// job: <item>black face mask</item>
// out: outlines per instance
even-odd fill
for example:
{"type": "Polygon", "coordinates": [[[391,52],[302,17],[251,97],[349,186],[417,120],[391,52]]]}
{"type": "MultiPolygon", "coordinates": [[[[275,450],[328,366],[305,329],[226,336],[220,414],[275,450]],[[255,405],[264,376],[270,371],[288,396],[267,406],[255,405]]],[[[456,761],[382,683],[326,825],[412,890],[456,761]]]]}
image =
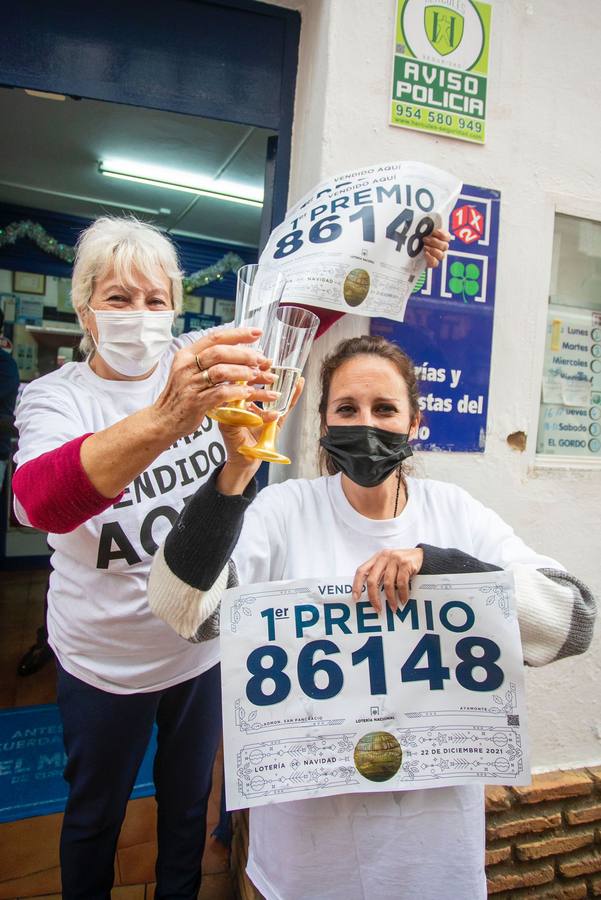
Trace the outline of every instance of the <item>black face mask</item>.
{"type": "Polygon", "coordinates": [[[412,455],[412,450],[408,443],[408,435],[394,432],[370,426],[328,426],[326,435],[320,439],[320,443],[332,458],[336,466],[355,483],[365,487],[372,487],[380,484],[400,465],[403,460],[412,455]]]}

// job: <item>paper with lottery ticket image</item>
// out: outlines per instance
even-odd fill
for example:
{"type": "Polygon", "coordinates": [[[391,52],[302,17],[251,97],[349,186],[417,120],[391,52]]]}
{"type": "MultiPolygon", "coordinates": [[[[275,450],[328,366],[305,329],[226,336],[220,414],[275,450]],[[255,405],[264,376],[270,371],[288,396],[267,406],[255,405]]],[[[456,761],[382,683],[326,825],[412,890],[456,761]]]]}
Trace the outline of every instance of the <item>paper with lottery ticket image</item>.
{"type": "Polygon", "coordinates": [[[289,210],[284,221],[272,232],[259,261],[266,288],[279,273],[286,279],[283,301],[310,305],[339,312],[403,321],[407,302],[425,265],[422,239],[437,228],[447,228],[449,215],[461,190],[461,181],[445,171],[419,162],[394,161],[343,173],[320,183],[289,210]]]}

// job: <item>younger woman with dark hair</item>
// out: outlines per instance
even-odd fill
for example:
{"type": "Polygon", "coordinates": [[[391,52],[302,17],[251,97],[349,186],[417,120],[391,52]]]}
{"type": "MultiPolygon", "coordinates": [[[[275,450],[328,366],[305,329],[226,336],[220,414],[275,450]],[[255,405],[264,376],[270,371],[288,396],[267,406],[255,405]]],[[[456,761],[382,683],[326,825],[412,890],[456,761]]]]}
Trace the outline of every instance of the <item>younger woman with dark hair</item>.
{"type": "MultiPolygon", "coordinates": [[[[226,585],[355,574],[352,594],[356,600],[365,583],[372,604],[380,608],[380,585],[392,609],[407,600],[413,574],[456,573],[511,569],[515,578],[518,612],[526,664],[539,665],[586,650],[591,638],[596,606],[590,592],[558,563],[529,548],[497,515],[454,484],[405,476],[403,466],[419,424],[418,393],[411,359],[383,338],[366,336],[341,342],[322,366],[321,441],[328,477],[293,480],[266,488],[255,498],[253,461],[236,462],[227,493],[216,489],[216,474],[197,491],[156,555],[150,577],[149,596],[152,609],[190,641],[203,640],[217,629],[220,595],[226,585]]],[[[248,874],[268,900],[372,900],[485,899],[483,788],[477,785],[400,792],[355,794],[273,804],[251,810],[248,874]]],[[[236,446],[250,438],[240,430],[224,430],[230,467],[236,446]]]]}

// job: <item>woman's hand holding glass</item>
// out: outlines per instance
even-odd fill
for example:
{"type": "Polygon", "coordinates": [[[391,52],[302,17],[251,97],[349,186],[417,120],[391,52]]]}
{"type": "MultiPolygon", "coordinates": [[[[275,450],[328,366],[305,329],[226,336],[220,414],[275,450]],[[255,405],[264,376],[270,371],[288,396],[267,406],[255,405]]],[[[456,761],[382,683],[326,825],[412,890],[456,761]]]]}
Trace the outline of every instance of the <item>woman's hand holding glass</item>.
{"type": "Polygon", "coordinates": [[[180,437],[193,433],[210,410],[223,405],[241,400],[250,402],[262,400],[268,396],[274,401],[278,395],[268,388],[275,379],[269,370],[270,362],[258,348],[254,346],[261,335],[261,330],[247,328],[214,330],[193,344],[182,348],[175,355],[167,384],[151,408],[160,429],[165,432],[170,442],[180,437]]]}
{"type": "MultiPolygon", "coordinates": [[[[304,388],[305,380],[301,377],[298,381],[286,413],[282,416],[279,412],[265,410],[251,403],[249,408],[261,416],[263,423],[261,427],[249,428],[241,426],[227,426],[221,423],[219,427],[223,437],[227,455],[227,461],[219,476],[217,483],[218,490],[225,494],[239,494],[243,492],[259,468],[263,460],[257,457],[248,456],[239,452],[242,447],[253,447],[259,443],[265,426],[274,423],[278,431],[283,427],[288,416],[300,398],[304,388]]],[[[270,395],[278,392],[270,392],[266,395],[264,390],[261,390],[261,400],[265,400],[270,395]]]]}

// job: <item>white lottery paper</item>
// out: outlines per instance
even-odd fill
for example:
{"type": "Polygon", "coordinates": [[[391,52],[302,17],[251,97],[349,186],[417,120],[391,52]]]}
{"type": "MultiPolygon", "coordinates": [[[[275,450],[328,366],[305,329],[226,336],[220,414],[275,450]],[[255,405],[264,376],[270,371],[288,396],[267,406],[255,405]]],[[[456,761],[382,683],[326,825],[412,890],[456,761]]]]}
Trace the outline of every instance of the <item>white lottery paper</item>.
{"type": "Polygon", "coordinates": [[[396,161],[347,172],[322,182],[289,210],[284,221],[272,232],[259,260],[261,272],[268,285],[278,272],[287,280],[283,300],[371,317],[379,316],[402,321],[408,299],[426,265],[422,238],[438,227],[447,228],[449,215],[459,194],[462,182],[443,170],[418,162],[396,161]]]}
{"type": "Polygon", "coordinates": [[[225,592],[221,611],[222,683],[227,807],[232,809],[335,794],[418,789],[471,783],[517,785],[530,783],[522,652],[510,572],[414,577],[410,601],[394,615],[388,608],[378,616],[367,600],[351,601],[352,579],[289,581],[240,587],[225,592]]]}

